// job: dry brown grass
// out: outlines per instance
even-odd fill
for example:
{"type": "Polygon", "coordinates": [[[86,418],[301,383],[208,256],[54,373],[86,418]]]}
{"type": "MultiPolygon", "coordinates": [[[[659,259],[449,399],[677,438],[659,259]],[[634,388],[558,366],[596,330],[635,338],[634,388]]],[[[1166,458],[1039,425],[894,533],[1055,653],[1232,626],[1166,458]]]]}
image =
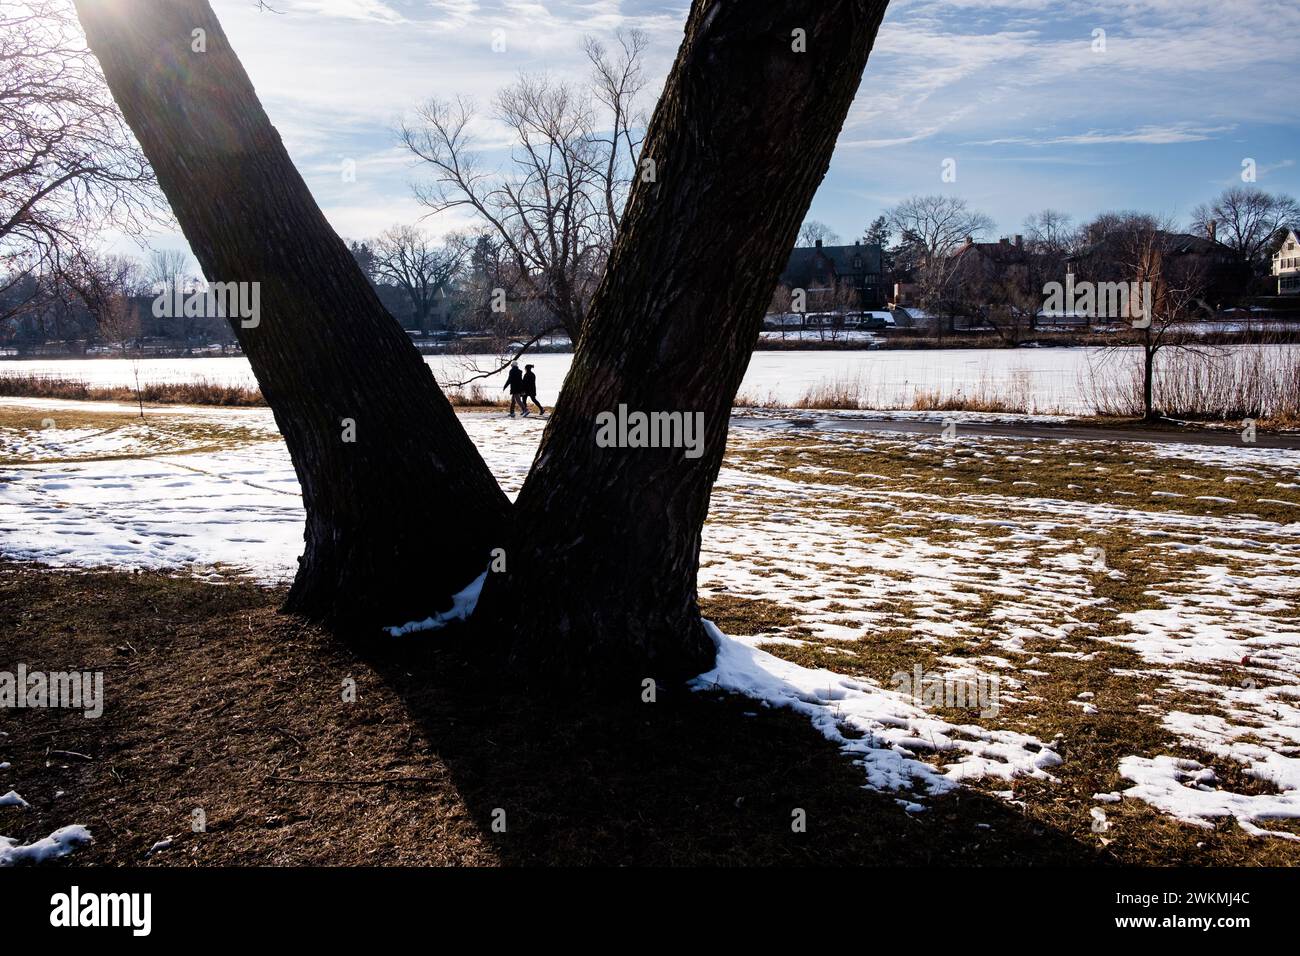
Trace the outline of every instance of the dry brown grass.
{"type": "MultiPolygon", "coordinates": [[[[1190,349],[1167,347],[1158,353],[1155,361],[1154,406],[1165,415],[1176,419],[1237,424],[1248,418],[1269,429],[1290,429],[1300,426],[1300,350],[1293,347],[1269,349],[1198,348],[1190,349]]],[[[1110,363],[1093,370],[1086,387],[1098,415],[1109,417],[1140,417],[1143,412],[1143,378],[1141,361],[1136,359],[1121,365],[1110,363]]]]}
{"type": "Polygon", "coordinates": [[[959,393],[955,394],[946,394],[933,390],[919,390],[913,399],[912,410],[921,411],[959,411],[1005,413],[1026,413],[1026,409],[1001,398],[986,394],[967,395],[959,393]]]}
{"type": "Polygon", "coordinates": [[[266,405],[260,389],[226,385],[202,379],[185,383],[143,383],[138,395],[132,386],[92,386],[81,380],[62,377],[12,373],[0,374],[0,396],[42,398],[133,403],[139,401],[149,404],[180,404],[245,407],[266,405]]]}
{"type": "Polygon", "coordinates": [[[0,564],[0,627],[15,658],[42,669],[103,669],[105,673],[105,714],[94,721],[67,710],[22,710],[6,722],[0,757],[14,766],[8,778],[32,805],[6,824],[5,834],[27,842],[74,821],[89,828],[96,841],[65,861],[74,866],[277,865],[632,865],[1091,864],[1115,861],[1098,846],[976,792],[939,800],[923,815],[906,814],[891,795],[865,791],[861,772],[799,716],[726,695],[664,692],[656,704],[642,703],[640,685],[629,688],[627,703],[535,700],[502,683],[497,662],[483,655],[483,636],[450,630],[435,640],[382,640],[367,634],[348,643],[274,612],[283,594],[236,581],[214,584],[157,574],[85,573],[0,564]],[[792,833],[791,809],[807,811],[808,832],[792,833]],[[190,828],[195,807],[206,813],[206,832],[190,828]],[[174,836],[172,848],[147,857],[153,842],[174,836]],[[342,702],[344,681],[356,681],[356,702],[342,702]],[[505,810],[506,833],[493,832],[493,813],[505,810]],[[90,760],[60,760],[54,750],[84,753],[90,760]]]}
{"type": "Polygon", "coordinates": [[[860,387],[857,383],[849,381],[836,381],[811,387],[795,402],[793,407],[801,409],[840,410],[856,410],[864,408],[860,387]]]}
{"type": "MultiPolygon", "coordinates": [[[[82,380],[63,377],[12,373],[0,373],[0,396],[131,403],[142,401],[146,404],[181,404],[240,407],[265,406],[266,402],[259,389],[225,385],[202,379],[186,383],[146,383],[142,385],[139,396],[131,386],[92,386],[82,380]]],[[[508,400],[490,395],[482,386],[476,384],[465,388],[446,388],[445,393],[453,407],[507,407],[508,400]]]]}
{"type": "Polygon", "coordinates": [[[508,399],[489,395],[481,385],[474,384],[467,387],[445,389],[444,393],[453,407],[464,408],[491,408],[506,407],[510,404],[508,399]]]}

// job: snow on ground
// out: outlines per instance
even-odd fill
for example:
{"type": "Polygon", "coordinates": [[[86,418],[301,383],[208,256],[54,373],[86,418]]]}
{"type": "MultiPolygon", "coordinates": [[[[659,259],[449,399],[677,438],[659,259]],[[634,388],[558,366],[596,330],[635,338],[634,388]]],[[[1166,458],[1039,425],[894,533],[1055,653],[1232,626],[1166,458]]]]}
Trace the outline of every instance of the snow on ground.
{"type": "MultiPolygon", "coordinates": [[[[1086,662],[1101,643],[1132,650],[1151,689],[1145,707],[1175,741],[1219,762],[1216,767],[1173,753],[1132,753],[1114,769],[1130,783],[1119,799],[1142,800],[1185,822],[1203,824],[1228,815],[1251,833],[1273,832],[1266,821],[1300,815],[1300,452],[1172,445],[964,437],[955,443],[931,434],[821,432],[773,419],[766,428],[733,429],[702,547],[701,598],[739,597],[778,605],[795,623],[754,634],[720,635],[717,667],[695,681],[800,712],[864,768],[869,786],[904,791],[909,810],[921,809],[926,796],[984,780],[1049,779],[1060,758],[1054,736],[1035,732],[1032,713],[1013,726],[1005,718],[955,719],[891,684],[889,672],[865,676],[852,657],[862,642],[886,638],[951,680],[996,676],[1003,706],[1033,710],[1032,681],[1051,675],[1057,661],[1086,662]],[[1220,783],[1229,764],[1260,782],[1259,793],[1233,793],[1220,783]],[[1104,589],[1137,581],[1133,607],[1119,607],[1104,589]],[[803,666],[788,658],[808,648],[844,666],[803,666]],[[1120,567],[1107,564],[1106,547],[1129,552],[1120,567]]],[[[68,565],[235,570],[268,582],[285,582],[294,570],[303,532],[301,506],[292,466],[266,409],[151,409],[143,426],[119,406],[101,428],[80,418],[68,428],[0,428],[0,552],[68,565]]],[[[529,468],[545,420],[471,411],[460,418],[509,495],[516,495],[529,468]]],[[[87,403],[15,402],[35,417],[93,409],[87,403]]],[[[1110,701],[1080,694],[1070,709],[1082,721],[1108,710],[1110,701]]],[[[459,610],[469,614],[475,595],[467,592],[459,610]]]]}
{"type": "MultiPolygon", "coordinates": [[[[83,826],[73,825],[61,828],[48,836],[31,844],[21,845],[17,839],[0,835],[0,867],[39,863],[65,856],[81,846],[93,842],[89,833],[83,826]]],[[[7,828],[8,822],[14,818],[10,815],[29,809],[30,804],[12,789],[0,796],[0,809],[6,814],[0,817],[0,828],[7,828]]],[[[0,762],[0,771],[12,771],[11,764],[0,762]]],[[[9,736],[1,732],[0,736],[9,736]]]]}
{"type": "MultiPolygon", "coordinates": [[[[811,669],[788,662],[762,650],[754,638],[729,638],[709,622],[709,632],[719,647],[716,667],[691,682],[696,689],[719,689],[748,696],[771,706],[788,708],[810,717],[815,728],[865,768],[868,786],[878,790],[941,794],[953,790],[964,781],[990,779],[1010,780],[1025,776],[1053,780],[1047,770],[1060,764],[1062,758],[1035,738],[1009,731],[990,731],[972,724],[957,726],[931,716],[901,693],[886,690],[868,681],[852,679],[825,669],[811,669]],[[930,753],[944,760],[942,768],[919,758],[930,753]]],[[[922,805],[909,802],[909,809],[920,810],[922,805]]]]}
{"type": "Polygon", "coordinates": [[[0,836],[0,867],[27,864],[36,864],[66,856],[79,847],[93,842],[90,834],[84,826],[74,825],[58,829],[47,837],[29,844],[20,845],[16,839],[0,836]]]}
{"type": "Polygon", "coordinates": [[[943,412],[906,410],[838,409],[832,411],[813,409],[793,409],[782,407],[747,407],[738,410],[737,414],[744,416],[745,424],[753,426],[770,423],[778,427],[788,426],[792,420],[815,424],[819,427],[834,426],[836,422],[852,423],[857,420],[911,422],[932,424],[937,427],[949,422],[964,424],[1002,424],[1025,425],[1062,424],[1076,420],[1073,416],[1000,412],[956,411],[943,412]]]}
{"type": "MultiPolygon", "coordinates": [[[[5,429],[0,437],[0,546],[6,554],[58,565],[97,565],[149,569],[181,568],[235,571],[275,585],[292,579],[301,550],[304,520],[298,481],[268,409],[149,409],[144,425],[132,420],[115,427],[40,428],[43,416],[58,420],[69,405],[84,412],[88,403],[50,403],[49,414],[34,411],[31,429],[5,429]],[[227,429],[230,447],[206,451],[224,438],[214,425],[227,429]]],[[[471,414],[462,418],[507,493],[514,498],[527,474],[545,420],[534,417],[512,420],[505,415],[471,414]]],[[[38,409],[36,402],[14,400],[18,407],[38,409]]],[[[105,406],[131,413],[130,406],[105,406]]]]}
{"type": "Polygon", "coordinates": [[[476,606],[488,573],[485,571],[461,591],[453,595],[453,606],[448,610],[422,620],[385,628],[391,636],[398,637],[414,633],[438,630],[455,621],[463,621],[472,614],[476,606]]]}
{"type": "MultiPolygon", "coordinates": [[[[1250,833],[1261,832],[1260,820],[1300,817],[1300,617],[1300,502],[1290,490],[1282,522],[1251,513],[1300,472],[1300,453],[1266,450],[971,438],[948,444],[935,435],[827,434],[849,467],[829,467],[802,443],[744,430],[733,432],[731,450],[745,465],[722,469],[702,556],[703,592],[761,598],[797,610],[798,626],[778,633],[831,651],[877,634],[909,630],[908,644],[936,646],[943,666],[957,666],[978,648],[981,667],[1004,676],[1004,701],[1025,702],[1017,682],[1039,672],[1042,641],[1051,642],[1056,656],[1086,659],[1091,641],[1106,641],[1135,651],[1151,668],[1143,674],[1169,702],[1161,722],[1179,741],[1242,766],[1246,774],[1277,789],[1277,794],[1192,793],[1175,759],[1128,758],[1119,771],[1138,785],[1126,792],[1184,820],[1232,816],[1250,833]],[[1116,464],[1094,464],[1102,450],[1126,458],[1129,472],[1147,472],[1154,496],[1168,483],[1219,481],[1243,489],[1220,516],[1153,506],[1105,477],[1116,464]],[[1087,541],[1117,538],[1154,572],[1141,609],[1112,615],[1125,629],[1105,634],[1094,622],[1109,602],[1099,594],[1099,579],[1125,579],[1087,541]],[[1100,475],[1063,487],[1089,493],[1087,501],[999,491],[1006,478],[972,479],[985,466],[992,472],[1013,462],[1071,468],[1067,474],[1100,475]],[[1199,476],[1171,474],[1185,459],[1213,469],[1199,476]],[[883,475],[882,454],[918,465],[883,475]],[[959,482],[941,475],[961,459],[971,466],[959,482]],[[1249,674],[1240,684],[1222,675],[1229,666],[1249,674]],[[1251,485],[1227,481],[1252,474],[1251,485]]],[[[1074,702],[1085,716],[1100,712],[1088,698],[1074,702]]]]}

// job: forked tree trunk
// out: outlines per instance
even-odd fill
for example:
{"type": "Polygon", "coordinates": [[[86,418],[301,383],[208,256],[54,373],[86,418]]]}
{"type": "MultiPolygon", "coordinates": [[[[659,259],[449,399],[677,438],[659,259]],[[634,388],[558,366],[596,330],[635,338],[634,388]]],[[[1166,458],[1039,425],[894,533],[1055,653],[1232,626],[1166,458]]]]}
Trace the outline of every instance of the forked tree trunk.
{"type": "Polygon", "coordinates": [[[329,225],[297,172],[207,0],[76,0],[78,14],[112,92],[151,164],[198,261],[210,281],[260,283],[260,317],[252,328],[230,319],[292,455],[306,509],[305,549],[286,609],[337,624],[396,624],[447,606],[451,595],[486,568],[490,549],[498,544],[509,505],[406,333],[386,311],[343,243],[329,225]]]}
{"type": "Polygon", "coordinates": [[[758,337],[764,311],[817,186],[822,181],[887,4],[885,0],[791,0],[779,4],[737,0],[694,0],[681,48],[648,130],[636,182],[602,283],[594,298],[568,379],[516,507],[505,573],[490,575],[476,620],[511,643],[512,661],[521,670],[580,680],[589,675],[631,689],[630,681],[680,678],[710,667],[715,652],[698,616],[696,584],[702,527],[724,452],[731,406],[758,337]],[[601,448],[596,444],[598,416],[622,404],[631,411],[703,413],[705,440],[702,456],[688,459],[682,448],[601,448]]]}

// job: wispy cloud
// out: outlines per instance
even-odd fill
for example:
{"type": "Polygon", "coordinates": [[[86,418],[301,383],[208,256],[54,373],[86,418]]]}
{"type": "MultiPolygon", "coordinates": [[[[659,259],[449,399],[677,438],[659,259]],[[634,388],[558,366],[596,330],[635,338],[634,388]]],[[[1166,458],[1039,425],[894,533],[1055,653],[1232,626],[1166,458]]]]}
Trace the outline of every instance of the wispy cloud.
{"type": "Polygon", "coordinates": [[[1129,130],[1091,130],[1081,133],[1043,138],[1029,137],[1008,137],[979,141],[972,141],[966,144],[974,146],[1013,145],[1037,146],[1070,145],[1144,144],[1165,145],[1206,141],[1214,138],[1216,134],[1231,132],[1236,126],[1196,127],[1187,125],[1159,126],[1151,125],[1129,130]]]}
{"type": "MultiPolygon", "coordinates": [[[[1238,178],[1242,157],[1253,157],[1267,187],[1297,189],[1294,37],[1300,34],[1300,5],[1291,0],[893,0],[831,167],[811,214],[847,236],[856,233],[880,205],[916,191],[953,190],[1009,225],[1047,204],[1087,213],[1105,204],[1184,208],[1203,200],[1206,184],[1238,178]],[[958,158],[961,178],[954,183],[939,179],[943,159],[958,158]]],[[[212,0],[267,108],[326,213],[349,232],[418,216],[409,185],[417,174],[395,147],[393,130],[399,117],[432,96],[468,95],[486,109],[495,93],[521,72],[546,71],[575,82],[588,72],[579,44],[584,33],[608,39],[621,27],[637,26],[649,33],[646,106],[651,106],[679,46],[690,0],[278,0],[284,16],[258,14],[251,0],[212,0]],[[357,162],[358,181],[343,182],[337,171],[345,158],[357,162]]],[[[503,160],[491,123],[480,126],[489,161],[503,160]]],[[[428,222],[435,232],[464,223],[428,222]]]]}

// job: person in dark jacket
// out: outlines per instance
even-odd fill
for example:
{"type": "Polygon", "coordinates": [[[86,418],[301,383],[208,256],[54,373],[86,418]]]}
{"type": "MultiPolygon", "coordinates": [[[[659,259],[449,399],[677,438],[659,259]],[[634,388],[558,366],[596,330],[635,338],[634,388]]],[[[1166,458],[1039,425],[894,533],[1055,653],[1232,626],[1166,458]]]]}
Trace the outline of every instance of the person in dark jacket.
{"type": "Polygon", "coordinates": [[[545,414],[545,409],[536,396],[537,386],[536,377],[533,371],[534,366],[530,364],[525,366],[525,371],[523,377],[523,399],[521,403],[526,416],[528,412],[528,401],[531,400],[537,407],[539,414],[545,414]]]}
{"type": "Polygon", "coordinates": [[[509,389],[511,394],[510,417],[515,417],[515,407],[517,402],[524,415],[528,415],[526,399],[524,395],[524,381],[523,374],[520,370],[517,363],[513,363],[504,387],[509,389]]]}

